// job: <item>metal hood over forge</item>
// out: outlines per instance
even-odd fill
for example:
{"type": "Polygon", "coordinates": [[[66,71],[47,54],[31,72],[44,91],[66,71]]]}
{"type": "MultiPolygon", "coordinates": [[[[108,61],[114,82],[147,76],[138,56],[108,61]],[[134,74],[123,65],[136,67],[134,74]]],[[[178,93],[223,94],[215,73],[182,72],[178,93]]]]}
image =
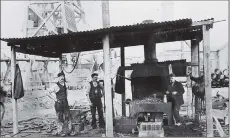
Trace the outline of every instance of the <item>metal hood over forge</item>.
{"type": "MultiPolygon", "coordinates": [[[[158,98],[162,98],[166,91],[169,83],[169,67],[168,69],[169,64],[172,64],[173,68],[177,67],[177,70],[181,72],[184,76],[186,72],[186,67],[184,63],[186,63],[186,60],[180,60],[180,62],[176,61],[171,61],[171,63],[167,62],[158,62],[156,55],[156,44],[155,37],[150,35],[149,38],[148,36],[144,45],[144,53],[145,59],[143,64],[133,64],[130,66],[134,69],[131,75],[132,94],[133,100],[138,99],[140,99],[151,96],[151,95],[156,94],[158,98]]],[[[145,20],[147,21],[143,21],[143,23],[153,23],[153,21],[151,20],[145,20]]],[[[178,75],[180,74],[175,74],[178,75]]]]}

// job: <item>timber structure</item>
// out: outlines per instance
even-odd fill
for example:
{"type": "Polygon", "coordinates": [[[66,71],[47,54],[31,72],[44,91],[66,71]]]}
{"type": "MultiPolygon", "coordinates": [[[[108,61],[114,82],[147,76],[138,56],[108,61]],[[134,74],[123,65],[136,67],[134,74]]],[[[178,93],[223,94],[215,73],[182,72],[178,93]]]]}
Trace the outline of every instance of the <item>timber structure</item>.
{"type": "MultiPolygon", "coordinates": [[[[121,48],[121,65],[124,66],[125,65],[124,61],[125,57],[124,52],[124,47],[127,47],[139,45],[147,45],[167,42],[180,41],[190,40],[192,45],[191,44],[192,54],[192,63],[199,65],[199,55],[198,57],[199,49],[199,44],[203,39],[204,53],[204,73],[205,77],[206,105],[207,127],[207,136],[212,138],[213,134],[213,128],[208,126],[213,126],[212,109],[212,95],[207,91],[211,91],[211,75],[209,59],[210,55],[210,36],[209,31],[213,26],[214,18],[195,22],[190,19],[185,19],[165,22],[145,23],[126,26],[117,26],[109,27],[109,25],[107,24],[103,26],[106,28],[94,30],[74,32],[54,35],[28,37],[24,38],[1,38],[1,40],[7,42],[7,45],[11,47],[12,51],[11,66],[11,70],[15,70],[15,66],[16,62],[15,53],[18,52],[28,54],[41,56],[46,57],[59,58],[63,53],[67,53],[88,51],[104,49],[104,55],[108,55],[104,58],[105,68],[105,75],[110,74],[110,62],[108,54],[110,57],[109,48],[121,48]]],[[[17,101],[13,98],[13,119],[14,127],[13,132],[16,134],[18,131],[17,118],[17,114],[21,114],[17,110],[17,101]]],[[[106,126],[111,126],[112,121],[112,115],[106,115],[106,126]]],[[[197,76],[199,71],[199,67],[192,66],[192,72],[193,76],[197,76]]],[[[106,96],[106,105],[111,107],[111,96],[106,96]]],[[[111,136],[113,133],[112,128],[106,127],[109,132],[107,136],[111,136]]],[[[111,88],[110,84],[105,83],[105,87],[108,91],[111,88]]],[[[155,58],[155,55],[149,54],[147,58],[155,58]]],[[[12,78],[14,78],[15,73],[12,73],[12,78]]],[[[109,80],[108,76],[104,79],[109,80]]],[[[110,107],[106,110],[111,110],[110,107]]],[[[125,90],[124,86],[123,88],[124,92],[125,90]]]]}

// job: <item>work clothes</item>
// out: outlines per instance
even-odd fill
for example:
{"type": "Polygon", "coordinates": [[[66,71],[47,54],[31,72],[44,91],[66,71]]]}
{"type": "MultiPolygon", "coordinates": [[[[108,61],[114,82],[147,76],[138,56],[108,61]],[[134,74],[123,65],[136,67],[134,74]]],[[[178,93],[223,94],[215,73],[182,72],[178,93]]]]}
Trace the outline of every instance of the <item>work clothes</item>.
{"type": "Polygon", "coordinates": [[[204,76],[203,75],[199,77],[196,77],[190,76],[190,79],[195,82],[198,83],[203,83],[204,81],[204,76]]]}
{"type": "Polygon", "coordinates": [[[92,82],[91,80],[90,85],[90,89],[89,96],[91,103],[98,103],[96,102],[101,101],[101,99],[103,95],[102,94],[102,90],[99,84],[99,82],[92,82]]]}
{"type": "Polygon", "coordinates": [[[15,74],[14,85],[14,97],[15,99],[19,99],[23,97],[24,95],[24,91],[22,78],[20,69],[18,64],[16,64],[15,74]]]}
{"type": "Polygon", "coordinates": [[[184,104],[183,95],[185,91],[182,84],[180,82],[176,81],[175,82],[169,85],[168,87],[168,91],[170,94],[168,96],[176,100],[174,101],[177,102],[178,105],[180,105],[184,104]],[[173,93],[175,91],[178,93],[176,95],[172,95],[172,91],[173,93]]]}
{"type": "Polygon", "coordinates": [[[91,124],[93,128],[96,128],[96,109],[98,111],[99,121],[99,126],[100,128],[104,128],[105,127],[105,123],[103,113],[103,109],[102,102],[100,101],[98,101],[94,103],[89,107],[91,108],[92,120],[91,124]]]}
{"type": "Polygon", "coordinates": [[[203,100],[204,100],[205,92],[205,91],[204,76],[196,77],[194,77],[190,76],[190,79],[195,82],[197,83],[192,87],[192,91],[194,95],[203,100]]]}
{"type": "Polygon", "coordinates": [[[105,126],[104,118],[103,113],[103,108],[101,98],[103,97],[102,90],[100,86],[98,81],[92,81],[88,84],[90,84],[88,89],[87,94],[89,98],[90,101],[89,101],[91,104],[90,108],[91,108],[92,119],[92,123],[91,124],[93,128],[96,128],[96,110],[98,111],[99,121],[99,127],[104,128],[105,126]]]}
{"type": "Polygon", "coordinates": [[[63,123],[67,120],[70,120],[70,114],[68,102],[67,97],[67,93],[66,89],[67,91],[65,84],[64,86],[62,85],[58,82],[59,83],[55,83],[58,85],[59,89],[56,93],[57,102],[56,100],[55,105],[55,109],[58,117],[58,121],[63,123]]]}
{"type": "Polygon", "coordinates": [[[56,93],[56,97],[58,101],[59,100],[67,99],[67,89],[65,83],[64,86],[62,85],[58,82],[59,83],[55,83],[58,85],[59,89],[56,93]]]}
{"type": "Polygon", "coordinates": [[[185,91],[184,90],[183,86],[180,82],[176,81],[172,82],[174,83],[170,83],[170,85],[168,87],[168,91],[169,93],[167,97],[169,103],[170,101],[172,104],[172,113],[176,121],[176,123],[180,122],[181,120],[179,113],[180,107],[183,103],[184,105],[183,95],[185,91]],[[173,95],[172,92],[177,92],[177,94],[173,95]]]}
{"type": "Polygon", "coordinates": [[[56,100],[54,107],[55,107],[56,114],[58,118],[57,122],[58,126],[57,126],[59,135],[61,133],[70,133],[71,129],[71,117],[70,113],[69,106],[67,98],[67,89],[65,84],[61,85],[59,82],[54,85],[54,86],[49,89],[49,91],[54,92],[56,95],[57,102],[56,100]]]}

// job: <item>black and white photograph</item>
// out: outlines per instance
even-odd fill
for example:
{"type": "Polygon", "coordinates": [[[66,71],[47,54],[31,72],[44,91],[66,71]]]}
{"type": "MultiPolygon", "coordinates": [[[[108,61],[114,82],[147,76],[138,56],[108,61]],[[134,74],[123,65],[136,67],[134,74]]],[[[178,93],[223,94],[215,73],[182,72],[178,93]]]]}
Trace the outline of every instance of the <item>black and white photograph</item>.
{"type": "Polygon", "coordinates": [[[1,39],[0,96],[0,137],[229,137],[229,92],[228,33],[229,1],[168,1],[82,0],[33,0],[15,1],[1,0],[1,39]]]}

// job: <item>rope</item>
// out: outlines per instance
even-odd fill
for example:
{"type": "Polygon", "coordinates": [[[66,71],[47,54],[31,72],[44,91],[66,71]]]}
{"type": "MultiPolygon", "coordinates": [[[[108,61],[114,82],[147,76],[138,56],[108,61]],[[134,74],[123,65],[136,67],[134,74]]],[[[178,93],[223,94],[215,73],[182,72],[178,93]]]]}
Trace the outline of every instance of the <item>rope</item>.
{"type": "Polygon", "coordinates": [[[70,72],[67,72],[63,66],[63,69],[66,73],[71,74],[74,70],[76,67],[77,66],[80,54],[80,52],[79,52],[76,62],[73,68],[70,72]]]}

